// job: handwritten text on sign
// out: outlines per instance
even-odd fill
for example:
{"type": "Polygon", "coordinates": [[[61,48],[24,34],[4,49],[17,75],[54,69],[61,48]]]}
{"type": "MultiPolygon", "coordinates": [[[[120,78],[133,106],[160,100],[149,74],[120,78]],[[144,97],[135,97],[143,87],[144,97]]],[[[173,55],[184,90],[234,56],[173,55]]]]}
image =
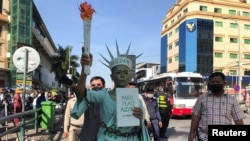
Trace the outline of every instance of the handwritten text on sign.
{"type": "Polygon", "coordinates": [[[117,88],[116,91],[117,112],[117,125],[118,127],[135,126],[139,126],[139,119],[135,118],[132,114],[134,107],[138,107],[139,103],[138,94],[138,89],[136,88],[117,88]]]}

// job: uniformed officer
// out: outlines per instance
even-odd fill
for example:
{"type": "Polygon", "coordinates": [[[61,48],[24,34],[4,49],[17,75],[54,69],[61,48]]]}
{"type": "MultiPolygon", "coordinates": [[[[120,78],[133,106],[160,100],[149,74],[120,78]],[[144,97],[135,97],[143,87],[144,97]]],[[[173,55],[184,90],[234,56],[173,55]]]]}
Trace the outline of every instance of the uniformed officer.
{"type": "Polygon", "coordinates": [[[159,141],[160,128],[162,127],[161,117],[160,114],[158,106],[157,101],[154,97],[154,89],[150,88],[145,91],[145,95],[146,97],[144,99],[146,105],[148,110],[151,122],[152,130],[154,138],[154,141],[159,141]]]}
{"type": "Polygon", "coordinates": [[[67,104],[64,117],[64,131],[63,136],[69,139],[67,140],[70,141],[77,141],[81,140],[79,138],[80,132],[82,128],[84,120],[84,114],[82,114],[82,116],[77,120],[73,118],[72,119],[70,114],[73,108],[76,101],[76,98],[72,92],[71,94],[67,103],[67,104]]]}
{"type": "Polygon", "coordinates": [[[167,95],[167,92],[164,92],[163,94],[162,92],[158,98],[158,105],[162,121],[162,128],[160,130],[160,137],[163,138],[167,138],[166,133],[172,113],[172,105],[170,103],[169,99],[167,95]]]}

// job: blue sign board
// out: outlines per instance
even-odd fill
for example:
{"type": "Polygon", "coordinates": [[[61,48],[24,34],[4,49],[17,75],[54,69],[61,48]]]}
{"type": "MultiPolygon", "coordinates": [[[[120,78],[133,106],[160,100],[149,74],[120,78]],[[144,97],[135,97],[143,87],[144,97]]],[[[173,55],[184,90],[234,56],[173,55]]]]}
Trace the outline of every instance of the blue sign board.
{"type": "Polygon", "coordinates": [[[240,87],[237,83],[235,86],[234,84],[234,89],[235,91],[239,91],[240,89],[240,87]]]}

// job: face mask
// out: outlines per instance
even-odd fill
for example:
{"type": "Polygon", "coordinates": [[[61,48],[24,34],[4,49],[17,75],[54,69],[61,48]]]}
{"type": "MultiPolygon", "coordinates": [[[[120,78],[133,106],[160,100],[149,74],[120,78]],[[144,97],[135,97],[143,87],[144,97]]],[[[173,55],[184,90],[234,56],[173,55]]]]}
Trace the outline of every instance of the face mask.
{"type": "Polygon", "coordinates": [[[101,90],[102,90],[102,87],[93,87],[92,90],[96,91],[101,90]]]}
{"type": "Polygon", "coordinates": [[[153,98],[153,94],[147,94],[148,99],[149,98],[153,98]]]}
{"type": "Polygon", "coordinates": [[[217,94],[223,91],[223,84],[212,84],[214,85],[210,85],[210,87],[209,87],[211,91],[213,94],[217,94]]]}

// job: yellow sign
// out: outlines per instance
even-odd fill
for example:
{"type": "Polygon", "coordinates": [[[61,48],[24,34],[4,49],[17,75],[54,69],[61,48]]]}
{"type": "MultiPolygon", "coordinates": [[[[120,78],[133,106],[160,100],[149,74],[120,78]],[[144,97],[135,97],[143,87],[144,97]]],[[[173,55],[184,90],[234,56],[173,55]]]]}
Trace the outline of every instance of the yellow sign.
{"type": "Polygon", "coordinates": [[[18,88],[16,88],[15,93],[22,93],[22,89],[18,88]]]}
{"type": "MultiPolygon", "coordinates": [[[[16,85],[21,86],[23,85],[23,80],[16,80],[16,85]]],[[[32,81],[26,81],[26,86],[32,86],[32,81]]]]}

